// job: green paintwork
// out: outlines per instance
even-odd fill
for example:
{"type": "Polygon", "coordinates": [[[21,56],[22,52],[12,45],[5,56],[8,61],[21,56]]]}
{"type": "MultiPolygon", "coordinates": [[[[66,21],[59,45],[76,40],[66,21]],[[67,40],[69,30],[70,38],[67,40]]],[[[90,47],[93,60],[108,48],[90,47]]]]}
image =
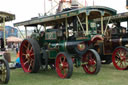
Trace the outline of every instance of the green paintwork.
{"type": "Polygon", "coordinates": [[[88,16],[90,12],[93,11],[100,11],[102,15],[105,13],[111,14],[112,15],[116,14],[116,10],[114,10],[114,9],[102,6],[88,6],[90,7],[83,8],[75,9],[68,11],[55,14],[56,15],[46,16],[34,18],[30,20],[22,22],[16,23],[13,25],[17,27],[18,26],[35,26],[39,24],[52,23],[54,23],[55,20],[59,20],[64,18],[73,17],[71,16],[76,16],[82,13],[86,13],[88,16]]]}
{"type": "Polygon", "coordinates": [[[48,53],[50,59],[55,59],[57,55],[58,52],[54,50],[50,51],[48,53]]]}
{"type": "MultiPolygon", "coordinates": [[[[120,13],[116,15],[106,17],[105,16],[103,20],[106,22],[109,20],[110,17],[110,22],[114,22],[119,21],[119,22],[128,21],[128,12],[124,12],[126,13],[120,13]]],[[[92,20],[95,22],[100,22],[100,18],[98,18],[96,19],[92,20]]]]}
{"type": "Polygon", "coordinates": [[[57,49],[56,48],[59,50],[50,50],[49,53],[49,58],[51,59],[52,57],[52,59],[56,57],[57,54],[60,50],[60,52],[64,52],[66,48],[65,47],[65,41],[61,41],[60,43],[50,43],[49,45],[49,49],[55,49],[53,48],[57,49]]]}

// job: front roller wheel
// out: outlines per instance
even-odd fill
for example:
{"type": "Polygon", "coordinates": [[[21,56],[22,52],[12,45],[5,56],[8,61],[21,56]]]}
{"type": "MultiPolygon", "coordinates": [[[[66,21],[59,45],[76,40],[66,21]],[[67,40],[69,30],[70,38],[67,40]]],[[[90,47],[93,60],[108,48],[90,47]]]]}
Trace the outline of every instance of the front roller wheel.
{"type": "Polygon", "coordinates": [[[40,62],[39,64],[40,60],[39,62],[40,52],[40,47],[37,42],[36,40],[32,39],[26,39],[21,43],[20,50],[20,59],[21,65],[25,73],[26,72],[30,73],[34,73],[38,72],[38,71],[40,67],[40,62]]]}
{"type": "Polygon", "coordinates": [[[57,55],[55,64],[56,66],[56,71],[59,77],[62,78],[70,78],[72,76],[73,68],[73,64],[72,59],[69,55],[69,54],[62,52],[57,55]]]}
{"type": "Polygon", "coordinates": [[[89,49],[82,57],[82,64],[83,62],[82,66],[85,72],[89,74],[96,74],[100,71],[101,63],[100,57],[98,53],[94,50],[93,49],[89,49]]]}
{"type": "Polygon", "coordinates": [[[5,84],[7,84],[9,82],[10,76],[10,71],[9,66],[7,61],[2,59],[1,61],[0,59],[0,83],[5,84]]]}
{"type": "Polygon", "coordinates": [[[113,53],[112,55],[112,59],[113,65],[114,65],[116,69],[120,70],[124,70],[128,68],[128,48],[121,46],[117,48],[116,48],[113,53]]]}

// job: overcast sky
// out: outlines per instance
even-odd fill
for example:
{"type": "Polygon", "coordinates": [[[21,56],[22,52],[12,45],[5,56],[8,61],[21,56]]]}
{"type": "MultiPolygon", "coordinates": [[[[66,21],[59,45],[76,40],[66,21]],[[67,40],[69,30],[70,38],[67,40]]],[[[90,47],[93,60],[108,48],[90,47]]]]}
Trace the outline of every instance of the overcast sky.
{"type": "MultiPolygon", "coordinates": [[[[16,16],[16,20],[12,21],[13,22],[6,23],[6,25],[10,25],[13,26],[13,23],[23,21],[28,20],[32,17],[34,17],[38,16],[39,13],[43,14],[44,12],[44,0],[1,0],[0,3],[1,3],[0,6],[0,11],[4,11],[15,14],[16,16]]],[[[118,12],[119,13],[127,11],[126,8],[126,0],[94,0],[95,4],[95,5],[99,5],[106,6],[116,9],[118,12]]],[[[47,0],[46,1],[46,9],[47,11],[52,8],[51,7],[51,6],[49,1],[47,0]]],[[[87,1],[88,5],[88,6],[92,6],[93,4],[93,0],[86,0],[87,1]]],[[[84,5],[85,1],[85,0],[77,0],[80,2],[84,5]]],[[[60,0],[55,0],[58,1],[60,0]]]]}

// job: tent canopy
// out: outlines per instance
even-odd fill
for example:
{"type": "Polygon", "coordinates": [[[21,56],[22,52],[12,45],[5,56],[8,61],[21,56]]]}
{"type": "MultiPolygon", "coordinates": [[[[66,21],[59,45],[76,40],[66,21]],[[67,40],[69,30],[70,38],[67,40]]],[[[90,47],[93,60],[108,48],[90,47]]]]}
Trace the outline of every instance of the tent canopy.
{"type": "Polygon", "coordinates": [[[7,39],[7,42],[22,42],[22,39],[17,37],[12,36],[5,39],[7,39]]]}

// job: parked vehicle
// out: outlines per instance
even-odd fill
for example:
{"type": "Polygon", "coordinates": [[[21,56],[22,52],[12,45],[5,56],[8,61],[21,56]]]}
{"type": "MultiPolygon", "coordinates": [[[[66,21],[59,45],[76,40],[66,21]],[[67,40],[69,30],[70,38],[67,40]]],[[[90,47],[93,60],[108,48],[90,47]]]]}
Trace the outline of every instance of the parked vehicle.
{"type": "MultiPolygon", "coordinates": [[[[116,68],[116,69],[121,70],[126,70],[128,67],[128,40],[127,35],[128,37],[128,27],[125,27],[121,26],[122,21],[123,22],[128,23],[127,19],[128,17],[128,13],[126,12],[124,13],[120,13],[116,15],[106,17],[105,16],[103,20],[104,22],[105,28],[104,32],[103,41],[104,42],[100,43],[99,47],[96,49],[100,49],[100,52],[99,52],[102,57],[100,58],[107,60],[103,63],[110,64],[112,61],[113,63],[116,68]],[[110,27],[109,25],[111,24],[112,26],[110,27]]],[[[95,19],[94,21],[98,23],[100,23],[100,17],[99,19],[95,19]]]]}
{"type": "MultiPolygon", "coordinates": [[[[35,27],[35,29],[30,38],[25,38],[21,44],[20,49],[20,60],[22,67],[25,72],[32,73],[36,73],[42,66],[46,69],[48,68],[48,64],[51,68],[55,68],[57,73],[58,74],[60,78],[70,78],[72,74],[73,70],[73,66],[74,64],[76,68],[82,66],[85,72],[89,74],[95,74],[99,73],[101,65],[101,61],[100,57],[95,48],[93,48],[94,44],[99,41],[103,41],[103,17],[108,16],[114,15],[116,14],[116,10],[107,7],[99,6],[91,6],[89,7],[76,9],[72,9],[64,11],[61,12],[54,15],[49,16],[45,16],[36,18],[32,18],[32,19],[27,21],[16,23],[13,25],[17,27],[20,26],[25,26],[25,28],[30,27],[35,27]],[[97,18],[101,18],[101,23],[99,24],[95,23],[93,20],[97,18]],[[41,27],[43,27],[42,31],[41,27]]],[[[26,33],[27,35],[27,31],[26,29],[26,33]]]]}

